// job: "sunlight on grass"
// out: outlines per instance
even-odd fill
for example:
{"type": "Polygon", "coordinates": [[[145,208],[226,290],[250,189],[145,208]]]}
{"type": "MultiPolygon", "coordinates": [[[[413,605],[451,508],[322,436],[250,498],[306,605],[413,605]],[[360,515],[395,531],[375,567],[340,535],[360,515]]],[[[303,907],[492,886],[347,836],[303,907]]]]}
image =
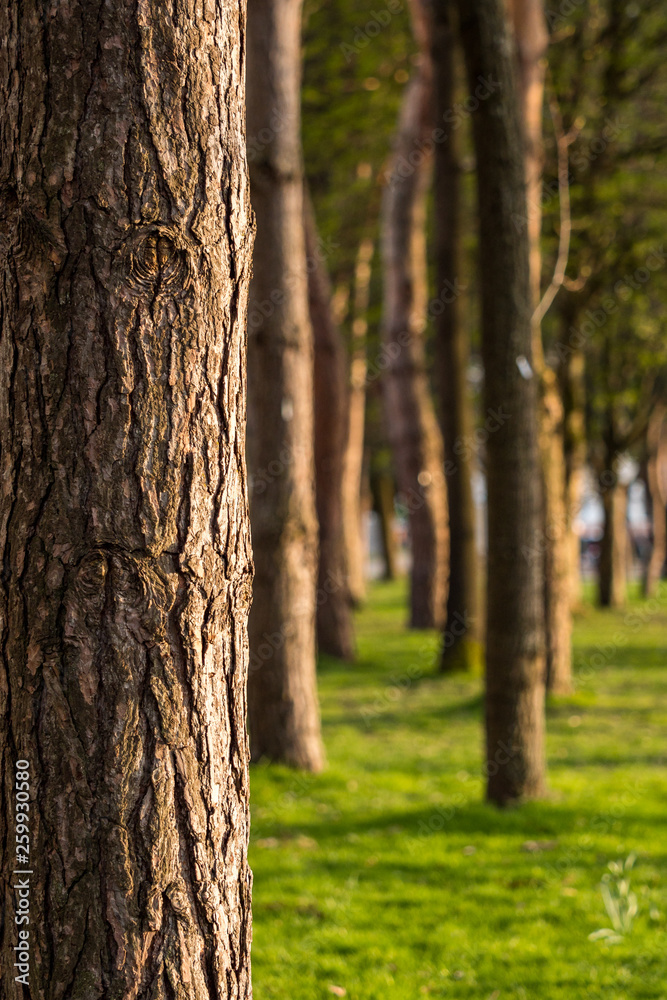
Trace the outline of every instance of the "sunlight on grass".
{"type": "Polygon", "coordinates": [[[320,688],[328,770],[316,778],[269,766],[253,767],[251,863],[255,873],[253,967],[255,1000],[318,1000],[344,994],[352,1000],[413,1000],[421,996],[507,1000],[580,1000],[663,1000],[667,997],[665,863],[667,676],[667,601],[647,606],[634,598],[627,612],[600,612],[587,605],[577,619],[575,634],[576,691],[571,698],[554,700],[548,707],[549,799],[503,813],[481,802],[481,680],[435,675],[437,634],[405,631],[403,583],[375,585],[367,607],[358,616],[358,662],[353,666],[326,659],[321,663],[320,688]],[[615,945],[587,938],[607,920],[599,884],[609,862],[633,852],[638,855],[631,877],[639,908],[630,933],[615,945]]]}

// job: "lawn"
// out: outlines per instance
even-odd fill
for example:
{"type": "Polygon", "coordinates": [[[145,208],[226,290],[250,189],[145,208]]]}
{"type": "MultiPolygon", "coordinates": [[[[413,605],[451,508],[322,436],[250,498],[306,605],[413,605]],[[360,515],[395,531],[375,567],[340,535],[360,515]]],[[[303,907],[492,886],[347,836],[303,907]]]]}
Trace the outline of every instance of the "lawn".
{"type": "Polygon", "coordinates": [[[417,1000],[422,996],[492,1000],[603,1000],[667,1000],[667,901],[665,890],[667,840],[667,595],[647,606],[635,598],[627,612],[604,613],[587,606],[575,622],[576,693],[548,704],[549,798],[504,812],[483,804],[481,774],[481,681],[460,676],[443,678],[434,674],[436,634],[406,632],[403,584],[379,584],[372,589],[367,607],[358,616],[358,662],[351,666],[325,659],[320,666],[320,692],[328,768],[321,776],[304,776],[276,766],[253,767],[251,861],[254,872],[253,972],[255,1000],[319,1000],[344,995],[353,1000],[417,1000]],[[610,925],[599,887],[608,862],[637,853],[630,883],[638,898],[638,913],[629,933],[616,943],[589,940],[590,933],[610,925]]]}

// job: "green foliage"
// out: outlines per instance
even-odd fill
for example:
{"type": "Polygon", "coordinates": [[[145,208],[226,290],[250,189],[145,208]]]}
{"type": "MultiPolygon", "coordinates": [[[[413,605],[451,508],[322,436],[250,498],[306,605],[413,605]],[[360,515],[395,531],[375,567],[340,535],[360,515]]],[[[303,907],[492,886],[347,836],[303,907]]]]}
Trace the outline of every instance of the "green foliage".
{"type": "MultiPolygon", "coordinates": [[[[569,152],[572,237],[568,275],[578,283],[577,291],[561,291],[554,310],[545,323],[545,331],[556,357],[569,347],[583,347],[587,357],[588,437],[594,446],[591,457],[599,469],[609,462],[609,453],[625,450],[641,439],[647,408],[658,377],[667,367],[667,340],[662,319],[667,305],[666,283],[667,177],[663,168],[667,142],[664,107],[667,91],[667,15],[663,4],[651,0],[627,4],[609,0],[597,0],[590,4],[563,4],[560,14],[551,13],[552,42],[549,52],[549,90],[559,98],[564,130],[573,139],[569,152]],[[605,439],[605,456],[598,455],[594,444],[605,439]]],[[[545,120],[547,159],[545,175],[545,283],[551,278],[559,220],[553,127],[547,113],[545,120]]]]}
{"type": "Polygon", "coordinates": [[[411,55],[415,49],[410,30],[407,3],[399,1],[355,4],[349,0],[307,0],[305,8],[302,103],[304,162],[322,238],[336,244],[327,262],[334,286],[351,281],[358,246],[363,238],[377,238],[380,185],[377,180],[389,155],[403,90],[411,67],[411,55]]]}
{"type": "Polygon", "coordinates": [[[549,800],[502,812],[482,803],[480,728],[483,690],[479,679],[436,676],[438,635],[405,631],[403,583],[374,586],[368,606],[358,615],[359,663],[351,666],[328,660],[321,662],[320,689],[329,768],[322,776],[307,776],[274,767],[255,767],[251,774],[252,822],[251,862],[255,872],[253,962],[256,1000],[324,1000],[343,988],[350,1000],[413,1000],[421,996],[505,1000],[658,1000],[667,996],[665,964],[664,875],[665,727],[667,723],[667,601],[632,604],[626,612],[604,613],[587,606],[575,627],[576,694],[553,700],[548,709],[549,800]],[[587,939],[600,923],[599,871],[609,857],[625,856],[636,849],[642,866],[639,905],[630,934],[609,950],[587,939]]]}
{"type": "Polygon", "coordinates": [[[349,0],[306,0],[304,22],[304,54],[302,100],[302,132],[305,170],[312,196],[320,236],[327,248],[326,266],[342,306],[338,308],[343,335],[349,339],[353,316],[355,262],[361,241],[371,240],[375,249],[371,269],[369,305],[364,318],[368,324],[365,347],[369,366],[367,441],[373,451],[382,448],[384,436],[379,405],[379,377],[381,370],[380,326],[382,311],[382,277],[379,244],[379,217],[382,193],[405,83],[409,78],[416,46],[412,37],[407,0],[354,3],[349,0]]]}

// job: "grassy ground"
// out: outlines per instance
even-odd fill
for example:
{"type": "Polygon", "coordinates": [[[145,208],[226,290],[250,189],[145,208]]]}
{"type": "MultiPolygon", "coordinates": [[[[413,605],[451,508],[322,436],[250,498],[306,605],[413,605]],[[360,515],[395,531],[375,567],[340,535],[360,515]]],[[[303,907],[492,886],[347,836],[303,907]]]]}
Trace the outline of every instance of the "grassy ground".
{"type": "Polygon", "coordinates": [[[633,605],[627,613],[604,613],[587,608],[578,619],[575,633],[576,694],[548,705],[549,799],[503,813],[481,802],[481,681],[434,676],[435,634],[405,632],[401,585],[377,585],[358,621],[359,662],[352,666],[326,660],[321,666],[321,702],[329,767],[320,777],[300,776],[279,767],[255,767],[251,781],[253,819],[251,861],[255,873],[253,966],[256,1000],[318,1000],[345,995],[352,1000],[416,1000],[421,996],[502,1000],[580,1000],[667,1000],[667,900],[665,896],[667,841],[667,601],[633,605]],[[631,932],[615,945],[587,939],[590,932],[610,925],[599,888],[607,863],[636,851],[639,857],[630,878],[640,904],[631,932]]]}

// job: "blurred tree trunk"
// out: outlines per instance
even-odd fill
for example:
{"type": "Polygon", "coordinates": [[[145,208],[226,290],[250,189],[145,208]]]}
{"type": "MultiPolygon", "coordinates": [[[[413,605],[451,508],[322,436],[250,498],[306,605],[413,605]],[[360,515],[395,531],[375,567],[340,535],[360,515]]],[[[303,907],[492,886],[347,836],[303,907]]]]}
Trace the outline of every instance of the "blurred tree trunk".
{"type": "Polygon", "coordinates": [[[348,412],[347,361],[345,347],[332,313],[330,284],[318,238],[313,208],[306,192],[304,217],[308,266],[308,294],[314,346],[314,433],[316,506],[319,528],[319,548],[316,619],[318,647],[322,652],[347,660],[354,659],[354,634],[351,603],[348,585],[343,530],[343,473],[348,412]]]}
{"type": "MultiPolygon", "coordinates": [[[[481,669],[481,599],[475,529],[475,511],[472,488],[472,449],[460,445],[473,439],[473,416],[467,383],[469,356],[469,334],[461,320],[459,279],[461,246],[460,219],[461,189],[457,134],[451,127],[446,137],[435,146],[435,197],[437,285],[436,350],[442,432],[446,459],[450,539],[449,582],[445,628],[452,640],[442,645],[441,667],[443,671],[481,669]]],[[[447,120],[447,115],[455,105],[455,62],[456,44],[455,11],[453,0],[436,3],[432,52],[435,75],[436,126],[447,120]]]]}
{"type": "Polygon", "coordinates": [[[628,551],[627,512],[627,487],[619,482],[615,474],[612,485],[602,485],[602,497],[605,516],[604,532],[602,536],[599,564],[599,603],[601,607],[623,608],[626,599],[628,551]]]}
{"type": "Polygon", "coordinates": [[[512,416],[487,440],[488,515],[486,748],[487,798],[499,804],[543,794],[545,777],[544,732],[545,650],[541,568],[539,561],[524,557],[525,540],[538,537],[541,523],[540,467],[536,425],[537,385],[527,368],[532,356],[531,318],[532,304],[529,275],[529,244],[527,230],[514,222],[526,217],[526,192],[520,105],[515,89],[510,43],[502,0],[459,0],[460,25],[471,93],[485,80],[495,84],[472,116],[477,165],[482,305],[482,348],[485,373],[484,401],[487,412],[506,407],[512,416]]]}
{"type": "Polygon", "coordinates": [[[316,636],[317,526],[314,489],[312,332],[308,309],[308,286],[303,214],[303,175],[300,136],[300,52],[301,0],[253,0],[248,21],[248,136],[257,138],[250,174],[252,203],[256,214],[257,230],[249,307],[248,392],[248,462],[251,479],[251,518],[255,560],[255,589],[250,621],[249,725],[253,760],[265,757],[313,771],[321,769],[323,760],[316,686],[316,636]]]}
{"type": "Polygon", "coordinates": [[[564,410],[555,375],[551,369],[545,369],[542,384],[540,423],[540,446],[542,470],[544,513],[543,517],[544,587],[546,638],[547,644],[546,677],[547,689],[554,694],[566,694],[572,691],[572,599],[571,595],[572,567],[572,554],[566,500],[566,476],[564,446],[564,410]]]}
{"type": "Polygon", "coordinates": [[[653,410],[649,419],[647,430],[647,482],[651,503],[651,511],[653,531],[653,545],[644,580],[644,593],[647,598],[655,596],[662,574],[667,553],[667,406],[660,401],[653,410]]]}
{"type": "MultiPolygon", "coordinates": [[[[523,121],[524,147],[527,211],[524,215],[528,231],[529,243],[531,297],[534,309],[539,301],[541,292],[541,254],[543,150],[542,128],[546,55],[549,39],[545,17],[543,0],[508,0],[508,11],[514,30],[517,55],[519,92],[523,121]]],[[[533,331],[535,337],[542,333],[538,330],[533,331]]]]}
{"type": "MultiPolygon", "coordinates": [[[[571,606],[576,609],[581,600],[581,549],[580,538],[573,528],[583,501],[584,483],[587,455],[586,426],[586,413],[585,356],[583,351],[569,349],[560,371],[564,412],[564,438],[566,481],[566,513],[568,537],[570,582],[569,586],[571,606]]],[[[567,344],[570,329],[575,325],[576,312],[566,301],[562,314],[563,331],[562,344],[567,344]]]]}
{"type": "Polygon", "coordinates": [[[364,453],[367,365],[366,340],[368,325],[366,316],[368,308],[370,291],[371,265],[374,249],[373,240],[363,239],[359,246],[355,268],[352,326],[352,343],[349,376],[347,428],[343,470],[343,531],[349,591],[353,603],[358,605],[363,601],[366,591],[365,566],[365,547],[361,505],[361,494],[364,453]]]}
{"type": "MultiPolygon", "coordinates": [[[[540,388],[539,437],[542,472],[543,502],[543,521],[535,550],[543,553],[547,664],[547,688],[555,693],[568,693],[571,689],[571,641],[572,625],[570,585],[570,547],[567,526],[565,466],[563,431],[564,412],[557,377],[544,360],[540,322],[533,321],[533,357],[540,388]]],[[[516,37],[521,101],[523,109],[527,200],[527,224],[530,248],[530,278],[532,307],[536,310],[541,298],[541,250],[543,153],[542,126],[546,56],[548,37],[543,0],[510,0],[509,9],[516,37]]]]}
{"type": "Polygon", "coordinates": [[[8,1],[1,9],[3,126],[0,136],[2,207],[0,310],[0,519],[2,654],[0,673],[0,753],[3,763],[0,827],[2,887],[0,995],[8,997],[177,997],[201,1000],[250,998],[250,875],[246,858],[249,819],[245,698],[251,561],[244,458],[246,304],[253,234],[243,147],[245,5],[222,1],[203,21],[190,6],[126,5],[76,2],[48,8],[8,1]],[[16,869],[28,870],[31,901],[29,989],[16,984],[14,895],[8,883],[16,869]],[[15,846],[14,774],[18,760],[30,779],[30,852],[24,864],[15,846]]]}
{"type": "Polygon", "coordinates": [[[398,574],[397,559],[397,549],[394,523],[395,519],[394,498],[395,494],[393,477],[388,470],[373,470],[370,477],[373,500],[373,506],[379,518],[382,549],[385,566],[384,580],[395,580],[398,574]]]}
{"type": "Polygon", "coordinates": [[[424,337],[427,303],[427,279],[425,233],[426,200],[430,178],[430,155],[420,147],[420,141],[428,141],[433,129],[433,92],[427,28],[423,9],[416,3],[412,6],[415,34],[420,44],[419,66],[406,88],[395,141],[391,175],[384,193],[381,222],[384,278],[383,341],[387,366],[383,383],[385,421],[393,454],[399,491],[408,513],[412,561],[410,585],[410,627],[425,628],[443,625],[445,615],[449,551],[446,485],[444,479],[442,438],[435,414],[426,372],[424,337]]]}

